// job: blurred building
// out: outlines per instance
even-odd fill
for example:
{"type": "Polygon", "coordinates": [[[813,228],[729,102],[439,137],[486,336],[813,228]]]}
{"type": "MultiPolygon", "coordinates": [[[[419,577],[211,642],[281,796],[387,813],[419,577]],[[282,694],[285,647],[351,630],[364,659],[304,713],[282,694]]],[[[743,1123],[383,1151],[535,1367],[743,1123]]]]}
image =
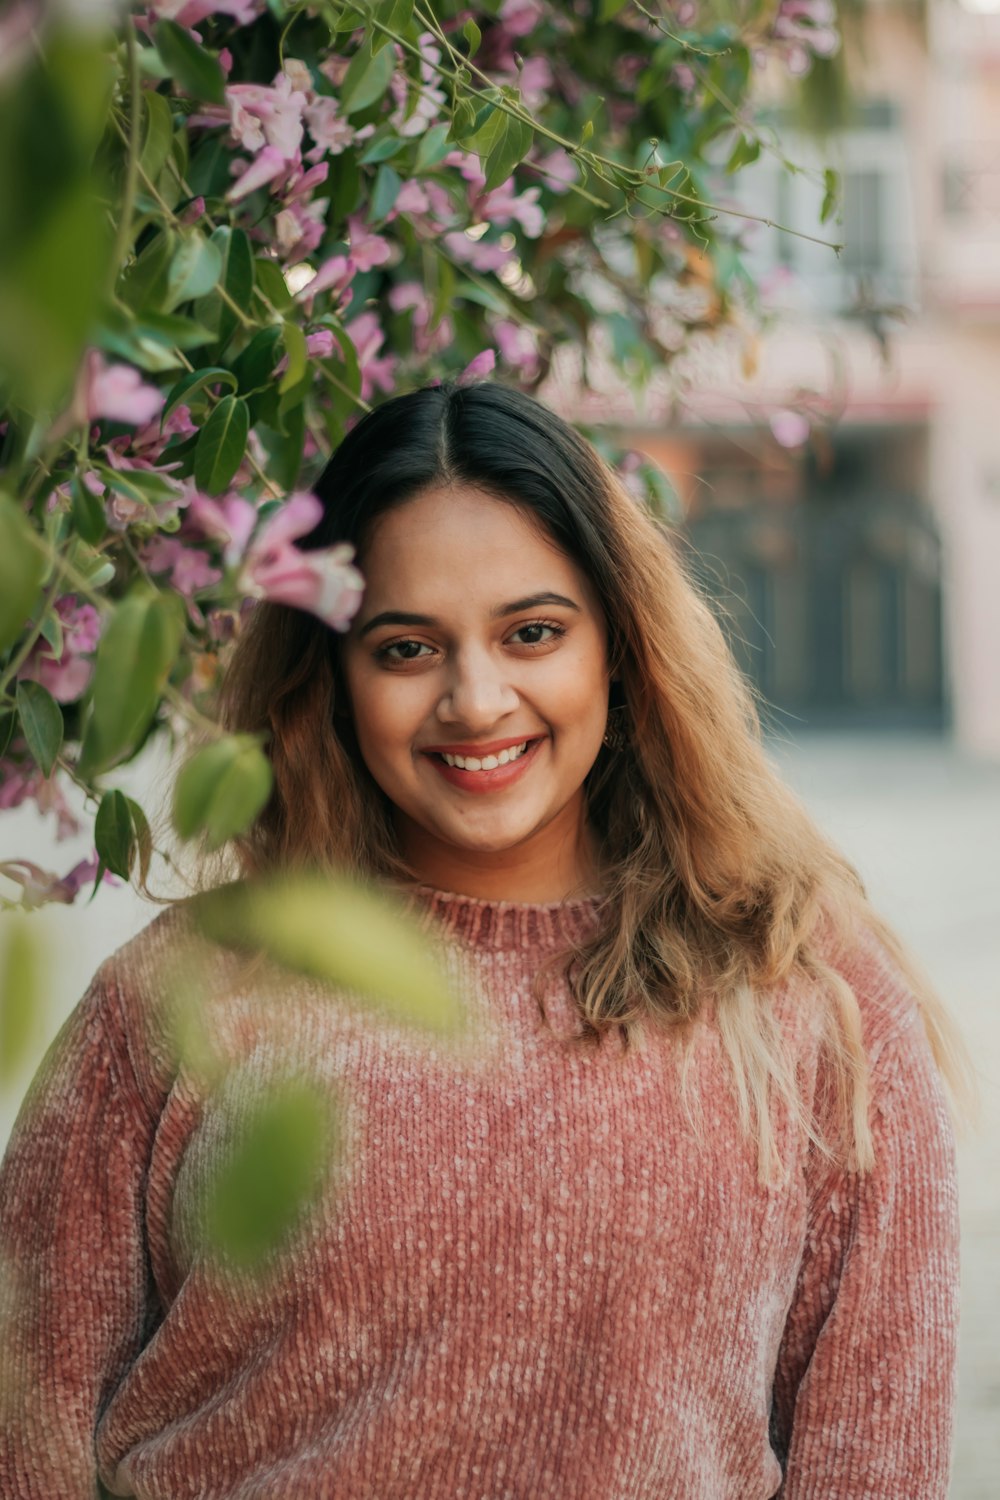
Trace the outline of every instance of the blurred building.
{"type": "Polygon", "coordinates": [[[747,236],[748,262],[774,314],[773,329],[757,342],[748,330],[696,351],[680,372],[684,398],[676,402],[676,374],[651,384],[638,422],[634,402],[609,389],[576,409],[587,420],[607,420],[660,463],[676,487],[695,565],[723,609],[738,653],[786,733],[805,727],[940,728],[973,754],[1000,759],[1000,0],[927,0],[927,5],[879,0],[866,6],[847,56],[853,105],[850,126],[836,139],[820,144],[797,129],[776,92],[774,147],[737,178],[741,203],[758,215],[846,245],[838,259],[827,247],[759,227],[747,236]],[[832,163],[843,175],[843,222],[819,225],[823,168],[832,163]],[[790,172],[782,157],[807,170],[790,172]]]}

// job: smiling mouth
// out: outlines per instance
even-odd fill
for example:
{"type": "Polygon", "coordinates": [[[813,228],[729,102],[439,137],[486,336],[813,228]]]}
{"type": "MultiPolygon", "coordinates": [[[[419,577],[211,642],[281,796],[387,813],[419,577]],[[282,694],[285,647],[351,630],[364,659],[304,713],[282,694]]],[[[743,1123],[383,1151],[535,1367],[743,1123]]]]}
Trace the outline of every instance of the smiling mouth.
{"type": "Polygon", "coordinates": [[[447,765],[469,771],[489,771],[519,759],[527,751],[529,740],[482,757],[436,752],[447,765]]]}

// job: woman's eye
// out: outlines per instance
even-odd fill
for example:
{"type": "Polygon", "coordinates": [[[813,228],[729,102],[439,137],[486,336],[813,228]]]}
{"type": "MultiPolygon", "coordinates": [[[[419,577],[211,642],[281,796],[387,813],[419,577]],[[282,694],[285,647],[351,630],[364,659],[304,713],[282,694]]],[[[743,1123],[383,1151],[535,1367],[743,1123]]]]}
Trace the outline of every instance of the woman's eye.
{"type": "Polygon", "coordinates": [[[514,634],[514,638],[521,637],[521,644],[534,645],[542,644],[565,634],[564,628],[558,625],[542,622],[534,622],[520,627],[514,634]]]}
{"type": "Polygon", "coordinates": [[[380,648],[377,653],[378,658],[392,662],[409,661],[417,659],[421,651],[430,650],[425,644],[414,640],[402,640],[388,643],[380,648]]]}

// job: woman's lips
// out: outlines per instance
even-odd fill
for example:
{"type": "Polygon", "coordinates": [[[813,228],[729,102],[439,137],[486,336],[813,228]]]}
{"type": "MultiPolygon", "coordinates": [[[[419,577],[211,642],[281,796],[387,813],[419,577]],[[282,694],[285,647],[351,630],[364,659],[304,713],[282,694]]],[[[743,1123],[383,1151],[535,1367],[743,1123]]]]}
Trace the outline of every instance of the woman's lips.
{"type": "Polygon", "coordinates": [[[438,752],[425,752],[429,762],[446,781],[460,789],[475,793],[495,792],[506,788],[521,777],[533,761],[545,739],[539,738],[528,742],[526,750],[517,759],[488,770],[473,771],[447,764],[438,752]]]}

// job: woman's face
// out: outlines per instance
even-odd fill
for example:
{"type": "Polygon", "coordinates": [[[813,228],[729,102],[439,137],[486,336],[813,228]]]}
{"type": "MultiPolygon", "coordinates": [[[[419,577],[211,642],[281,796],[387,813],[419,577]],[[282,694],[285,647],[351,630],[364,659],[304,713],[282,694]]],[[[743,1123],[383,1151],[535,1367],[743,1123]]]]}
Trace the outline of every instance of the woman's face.
{"type": "Polygon", "coordinates": [[[429,489],[380,518],[360,564],[367,580],[363,604],[343,645],[343,664],[359,748],[372,776],[394,805],[403,856],[430,883],[471,894],[527,900],[561,899],[592,873],[582,785],[598,754],[606,724],[609,686],[605,618],[593,587],[577,565],[561,551],[528,511],[466,486],[429,489]]]}

